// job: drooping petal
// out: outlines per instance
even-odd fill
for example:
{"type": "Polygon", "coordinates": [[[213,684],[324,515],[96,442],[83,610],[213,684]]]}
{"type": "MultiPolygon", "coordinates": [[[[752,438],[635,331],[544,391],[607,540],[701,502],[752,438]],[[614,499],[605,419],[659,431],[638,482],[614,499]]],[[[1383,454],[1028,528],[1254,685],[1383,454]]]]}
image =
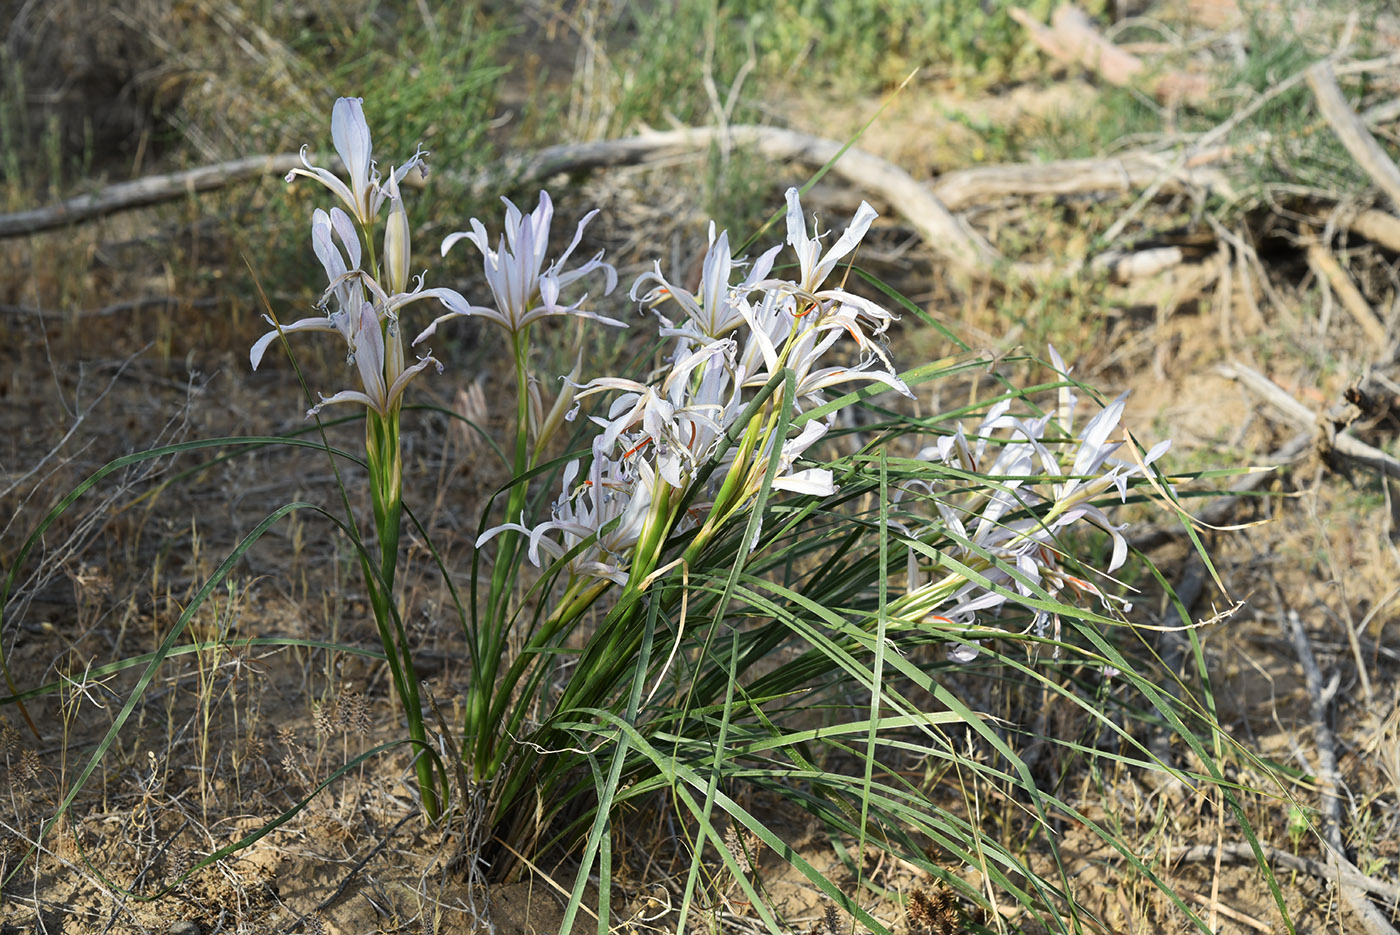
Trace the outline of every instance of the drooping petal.
{"type": "MultiPolygon", "coordinates": [[[[317,316],[299,320],[290,324],[280,326],[280,330],[274,330],[262,336],[255,342],[250,351],[250,362],[253,370],[257,369],[267,349],[281,334],[299,331],[338,331],[336,324],[330,317],[317,316]]],[[[267,321],[277,329],[277,325],[269,317],[267,321]]]]}
{"type": "Polygon", "coordinates": [[[377,409],[375,401],[361,391],[349,390],[343,390],[329,397],[322,396],[318,404],[308,410],[306,414],[307,418],[315,416],[327,405],[346,403],[354,403],[377,409]]]}
{"type": "Polygon", "coordinates": [[[812,468],[777,477],[772,482],[773,488],[814,496],[832,496],[837,489],[833,482],[833,474],[829,469],[819,468],[812,468]]]}

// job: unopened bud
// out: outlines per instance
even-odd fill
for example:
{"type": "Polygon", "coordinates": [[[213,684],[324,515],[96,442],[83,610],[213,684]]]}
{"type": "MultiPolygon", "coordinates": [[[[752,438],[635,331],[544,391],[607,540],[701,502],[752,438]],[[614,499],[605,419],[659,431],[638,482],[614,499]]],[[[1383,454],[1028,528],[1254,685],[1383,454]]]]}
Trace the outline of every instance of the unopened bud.
{"type": "Polygon", "coordinates": [[[410,251],[410,234],[409,223],[398,185],[391,169],[385,189],[390,199],[390,208],[386,225],[384,244],[384,260],[390,294],[396,294],[406,292],[409,275],[410,251]]]}
{"type": "Polygon", "coordinates": [[[536,443],[536,453],[537,455],[558,431],[564,421],[568,419],[574,406],[578,379],[581,372],[581,354],[576,360],[574,368],[563,380],[563,385],[550,410],[540,426],[536,443]]]}

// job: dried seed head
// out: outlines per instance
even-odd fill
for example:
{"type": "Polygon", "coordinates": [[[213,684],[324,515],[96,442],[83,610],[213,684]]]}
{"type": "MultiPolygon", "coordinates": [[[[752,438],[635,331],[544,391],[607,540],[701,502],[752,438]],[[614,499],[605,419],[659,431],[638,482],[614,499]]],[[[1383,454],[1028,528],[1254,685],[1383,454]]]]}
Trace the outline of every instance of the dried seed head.
{"type": "Polygon", "coordinates": [[[21,787],[37,783],[41,773],[41,763],[37,752],[31,748],[24,748],[20,752],[13,774],[15,780],[21,787]]]}
{"type": "Polygon", "coordinates": [[[952,894],[946,891],[942,891],[935,895],[933,909],[934,916],[932,928],[934,935],[956,935],[961,929],[960,922],[955,899],[952,894]]]}
{"type": "Polygon", "coordinates": [[[168,857],[168,877],[171,882],[177,881],[189,872],[194,863],[192,851],[186,845],[178,844],[171,847],[168,857]]]}
{"type": "Polygon", "coordinates": [[[956,935],[960,930],[956,901],[952,894],[946,891],[940,891],[931,896],[921,888],[916,888],[910,895],[907,911],[911,932],[922,933],[929,935],[956,935]]]}
{"type": "Polygon", "coordinates": [[[907,914],[912,928],[920,930],[927,929],[932,923],[932,904],[926,892],[921,888],[915,888],[910,895],[907,910],[907,914]]]}
{"type": "Polygon", "coordinates": [[[319,702],[314,702],[312,716],[314,728],[319,735],[328,736],[333,732],[335,727],[333,715],[329,705],[319,702]]]}
{"type": "Polygon", "coordinates": [[[371,723],[367,700],[361,692],[347,688],[342,691],[336,701],[336,722],[343,730],[352,731],[364,736],[369,734],[371,723]]]}

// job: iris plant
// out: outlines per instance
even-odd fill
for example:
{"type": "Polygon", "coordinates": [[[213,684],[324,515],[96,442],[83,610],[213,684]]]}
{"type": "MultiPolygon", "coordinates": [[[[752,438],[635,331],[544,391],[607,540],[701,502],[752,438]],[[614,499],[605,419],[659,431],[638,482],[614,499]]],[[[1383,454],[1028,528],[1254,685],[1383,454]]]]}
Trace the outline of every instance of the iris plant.
{"type": "MultiPolygon", "coordinates": [[[[396,690],[407,718],[409,737],[422,754],[428,747],[412,654],[393,597],[402,507],[402,460],[398,421],[403,395],[410,381],[429,367],[442,368],[429,353],[408,366],[399,315],[404,307],[430,297],[457,309],[467,305],[453,289],[423,287],[421,279],[411,291],[407,285],[411,246],[407,217],[398,184],[410,169],[424,165],[422,150],[382,179],[373,161],[370,132],[359,99],[340,98],[332,111],[332,138],[350,178],[349,185],[328,170],[311,165],[303,149],[304,168],[293,169],[286,181],[305,175],[322,183],[348,207],[317,208],[312,215],[312,247],[329,280],[317,314],[284,326],[269,318],[274,329],[256,341],[249,354],[255,370],[270,345],[290,332],[325,331],[340,333],[359,376],[360,389],[345,389],[321,400],[306,413],[314,417],[326,404],[349,403],[366,406],[366,450],[372,504],[379,546],[378,566],[362,555],[362,571],[396,690]],[[383,237],[383,261],[376,262],[373,247],[377,219],[386,200],[391,205],[383,237]]],[[[435,819],[441,811],[440,793],[428,759],[419,755],[415,764],[425,814],[435,819]]]]}
{"type": "MultiPolygon", "coordinates": [[[[604,297],[615,289],[618,273],[598,254],[579,262],[573,257],[595,212],[583,216],[565,249],[550,259],[554,204],[544,191],[528,214],[506,199],[503,230],[494,238],[480,219],[441,242],[443,256],[464,239],[477,249],[490,299],[477,306],[453,289],[409,281],[411,235],[398,184],[424,153],[379,176],[359,100],[342,98],[332,112],[332,135],[350,182],[308,162],[290,174],[320,180],[343,204],[312,213],[312,247],[328,279],[318,314],[273,328],[250,351],[255,369],[274,339],[296,331],[334,331],[344,340],[361,385],[323,398],[308,415],[334,403],[366,406],[366,445],[381,561],[363,570],[413,741],[426,746],[416,678],[392,597],[401,507],[400,405],[408,383],[438,362],[428,353],[408,365],[400,316],[412,304],[432,298],[447,310],[416,333],[415,346],[455,319],[471,315],[501,327],[509,341],[517,394],[512,470],[503,513],[476,538],[477,549],[494,552],[489,590],[462,613],[472,665],[461,748],[470,782],[487,791],[493,807],[521,816],[530,811],[526,791],[540,774],[545,749],[558,743],[547,724],[606,704],[649,638],[643,612],[659,580],[666,595],[679,593],[672,578],[704,562],[709,547],[746,528],[746,548],[759,548],[769,497],[831,498],[839,492],[838,473],[820,459],[843,408],[858,397],[886,391],[914,396],[885,346],[892,313],[834,280],[877,216],[864,202],[834,241],[810,228],[796,189],[787,191],[787,239],[750,261],[733,257],[728,233],[711,228],[698,286],[691,292],[656,266],[636,280],[629,295],[652,316],[666,354],[652,373],[629,376],[569,374],[545,417],[531,357],[532,328],[550,317],[567,316],[615,327],[625,322],[594,310],[583,287],[590,280],[604,297]],[[528,485],[552,467],[539,461],[554,434],[587,403],[587,451],[563,464],[559,494],[546,516],[527,516],[528,485]],[[544,688],[566,638],[595,607],[605,615],[563,682],[544,688]],[[516,597],[524,560],[560,578],[536,614],[516,597]],[[381,260],[374,256],[375,226],[387,201],[381,260]],[[863,390],[833,399],[831,389],[848,384],[863,390]]],[[[977,646],[966,630],[1025,600],[1036,627],[1046,624],[1045,599],[1062,594],[1112,601],[1106,589],[1067,572],[1060,545],[1067,527],[1084,522],[1105,531],[1114,545],[1105,576],[1125,561],[1126,541],[1099,504],[1109,491],[1119,495],[1167,449],[1164,442],[1133,463],[1115,460],[1123,400],[1107,406],[1075,434],[1069,372],[1052,348],[1053,365],[1065,380],[1057,412],[1027,418],[1011,413],[1009,400],[992,407],[970,436],[960,424],[916,454],[929,471],[896,489],[892,503],[915,494],[933,505],[920,519],[906,509],[888,524],[909,545],[908,593],[888,606],[894,620],[959,639],[956,657],[970,660],[977,646]]],[[[421,757],[418,770],[425,812],[440,813],[439,789],[421,757]]]]}

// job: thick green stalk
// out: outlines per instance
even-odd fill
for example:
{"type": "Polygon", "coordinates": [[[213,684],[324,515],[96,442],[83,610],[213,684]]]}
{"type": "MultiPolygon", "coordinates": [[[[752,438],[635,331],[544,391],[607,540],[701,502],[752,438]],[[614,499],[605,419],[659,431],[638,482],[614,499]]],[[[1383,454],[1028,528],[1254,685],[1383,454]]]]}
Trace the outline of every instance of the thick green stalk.
{"type": "MultiPolygon", "coordinates": [[[[481,781],[492,771],[496,743],[500,738],[499,724],[492,723],[493,701],[498,694],[496,682],[510,627],[511,609],[510,594],[520,541],[520,533],[509,529],[497,537],[497,554],[492,572],[485,627],[478,633],[478,655],[482,670],[474,674],[474,696],[469,704],[465,743],[475,747],[472,769],[474,780],[481,781]]],[[[513,475],[516,480],[508,493],[505,522],[518,522],[526,501],[527,486],[522,479],[531,466],[528,442],[529,420],[529,391],[527,365],[528,329],[511,336],[517,383],[517,412],[513,475]]]]}
{"type": "Polygon", "coordinates": [[[417,677],[406,635],[393,605],[393,591],[398,553],[402,504],[402,460],[397,409],[386,416],[370,409],[366,422],[366,448],[370,474],[371,495],[380,553],[378,577],[366,558],[363,570],[382,644],[389,662],[396,692],[404,709],[409,735],[418,747],[415,767],[425,814],[434,822],[442,812],[431,763],[422,753],[427,744],[417,677]]]}

